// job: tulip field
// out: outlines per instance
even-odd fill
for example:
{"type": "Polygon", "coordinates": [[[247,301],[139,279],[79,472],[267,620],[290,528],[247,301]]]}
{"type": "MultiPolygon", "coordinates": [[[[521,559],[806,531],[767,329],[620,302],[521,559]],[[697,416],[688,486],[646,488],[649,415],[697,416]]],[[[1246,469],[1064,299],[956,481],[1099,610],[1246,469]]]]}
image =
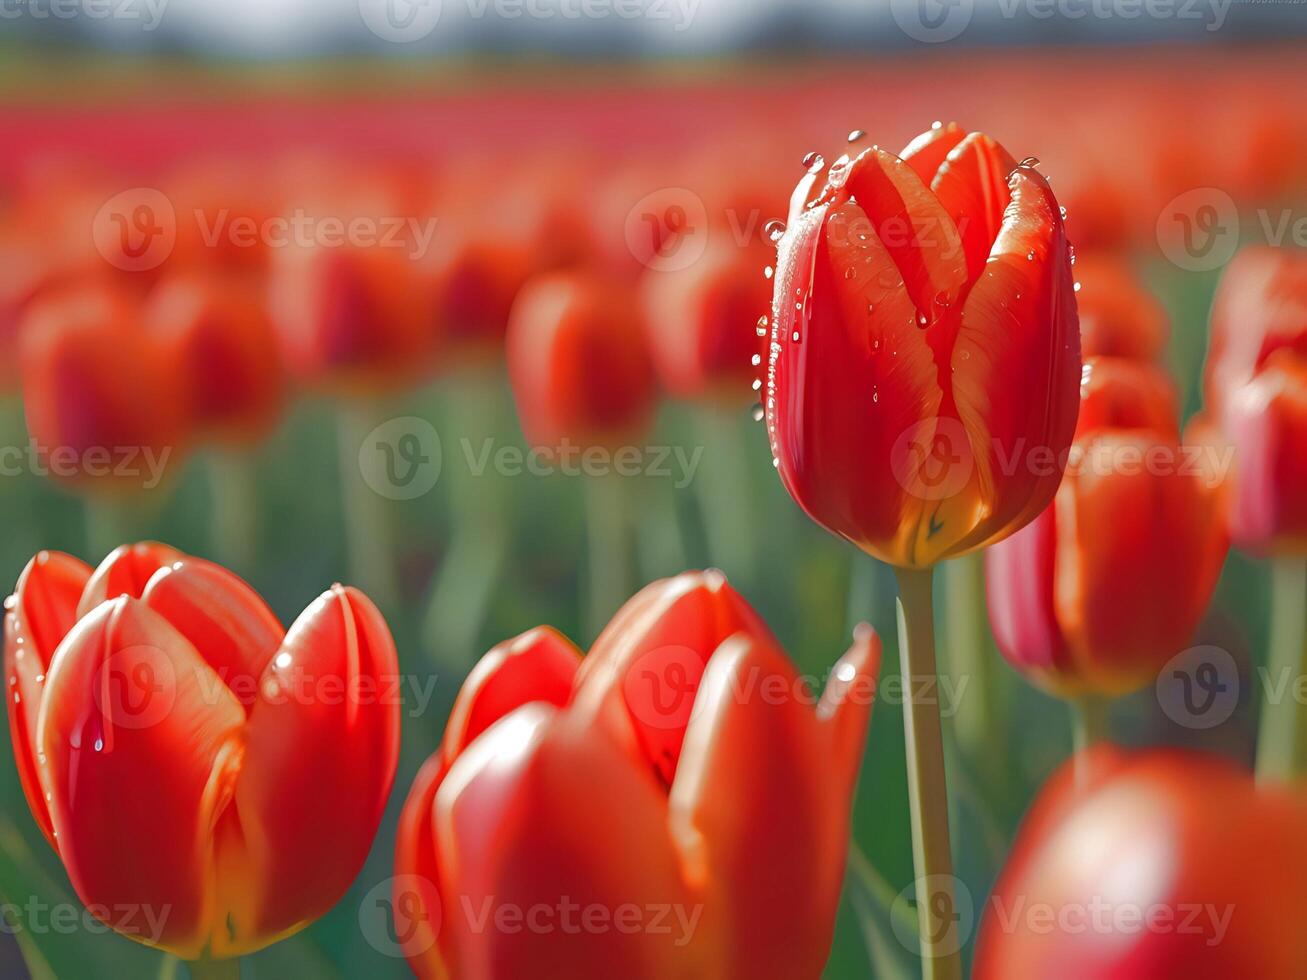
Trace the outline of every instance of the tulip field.
{"type": "MultiPolygon", "coordinates": [[[[46,57],[0,39],[16,59],[0,72],[0,538],[9,750],[0,764],[0,976],[484,980],[1163,980],[1307,978],[1307,497],[1307,121],[1302,40],[959,47],[927,35],[875,56],[803,46],[787,57],[469,56],[193,57],[73,46],[46,57]]],[[[360,2],[369,31],[397,49],[414,39],[378,13],[360,2]]]]}

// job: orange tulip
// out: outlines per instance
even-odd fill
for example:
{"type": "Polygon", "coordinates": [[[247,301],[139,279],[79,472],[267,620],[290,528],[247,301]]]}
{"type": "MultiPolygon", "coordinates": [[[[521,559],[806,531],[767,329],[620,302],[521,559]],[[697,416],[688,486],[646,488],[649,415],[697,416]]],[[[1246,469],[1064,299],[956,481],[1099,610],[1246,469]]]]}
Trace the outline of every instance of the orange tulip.
{"type": "Polygon", "coordinates": [[[1024,464],[1032,454],[1060,456],[1069,445],[1075,424],[1080,358],[1071,266],[1059,207],[1044,177],[1030,165],[1019,165],[990,137],[948,125],[923,134],[899,155],[858,144],[831,165],[823,187],[812,172],[798,186],[776,264],[766,408],[773,454],[787,490],[813,519],[877,557],[898,567],[919,568],[989,545],[1024,525],[1051,500],[1062,473],[1024,464]]]}
{"type": "Polygon", "coordinates": [[[762,347],[753,325],[769,305],[771,288],[761,272],[770,258],[769,249],[757,243],[744,247],[718,237],[708,243],[703,256],[687,268],[673,271],[647,270],[642,277],[641,288],[649,345],[664,388],[685,399],[707,398],[730,405],[758,398],[749,390],[750,381],[761,374],[760,363],[762,347]]]}
{"type": "Polygon", "coordinates": [[[151,295],[145,316],[148,324],[174,352],[174,360],[185,372],[193,420],[200,435],[235,444],[256,442],[271,430],[281,411],[285,396],[285,379],[280,348],[260,290],[244,278],[191,274],[165,279],[151,295]]]}
{"type": "Polygon", "coordinates": [[[255,591],[225,569],[154,543],[120,547],[95,571],[69,555],[43,551],[28,564],[6,606],[5,635],[10,725],[16,761],[30,809],[57,851],[79,897],[92,912],[130,906],[153,910],[159,929],[129,937],[189,958],[229,958],[256,950],[296,931],[328,910],[352,882],[367,855],[395,774],[400,707],[385,682],[397,676],[396,654],[388,629],[371,602],[355,589],[335,586],[316,600],[287,632],[255,591]]]}
{"type": "Polygon", "coordinates": [[[1258,787],[1248,775],[1216,757],[1175,751],[1126,752],[1103,745],[1064,767],[1046,786],[1023,825],[1013,851],[983,912],[973,972],[975,980],[1057,977],[1061,980],[1225,980],[1236,977],[1289,980],[1307,976],[1307,952],[1297,931],[1307,912],[1307,844],[1302,833],[1307,803],[1301,791],[1258,787]]]}
{"type": "Polygon", "coordinates": [[[397,848],[395,909],[406,909],[405,952],[420,978],[552,976],[611,978],[818,976],[828,955],[846,855],[851,797],[862,751],[881,646],[869,628],[862,629],[818,699],[811,698],[765,625],[718,572],[689,573],[648,586],[618,612],[585,660],[564,637],[543,627],[493,648],[471,673],[456,703],[440,749],[420,772],[403,810],[397,848]]]}
{"type": "Polygon", "coordinates": [[[585,272],[560,272],[538,276],[524,287],[513,306],[507,340],[508,369],[525,437],[535,446],[553,448],[567,442],[577,446],[617,446],[641,434],[652,412],[655,395],[652,368],[633,299],[625,289],[585,272]]]}
{"type": "Polygon", "coordinates": [[[998,646],[1010,663],[1036,683],[1057,693],[1121,694],[1149,682],[1163,664],[1187,645],[1210,599],[1228,546],[1219,511],[1219,473],[1200,447],[1180,446],[1174,389],[1163,371],[1149,364],[1098,357],[1086,363],[1082,402],[1072,463],[1052,505],[1025,528],[985,552],[989,615],[998,646]]]}
{"type": "Polygon", "coordinates": [[[1235,464],[1226,513],[1234,542],[1249,551],[1266,554],[1307,555],[1307,461],[1301,448],[1307,444],[1307,252],[1281,248],[1252,248],[1239,253],[1223,275],[1212,310],[1212,336],[1205,378],[1207,421],[1235,448],[1235,464]]]}
{"type": "Polygon", "coordinates": [[[1075,268],[1080,287],[1077,297],[1081,338],[1082,357],[1119,357],[1159,363],[1164,360],[1170,330],[1168,317],[1160,302],[1144,288],[1126,260],[1112,253],[1090,253],[1080,255],[1075,268]]]}
{"type": "Polygon", "coordinates": [[[88,286],[57,293],[33,305],[24,319],[20,337],[24,403],[28,428],[43,467],[52,475],[95,488],[154,486],[170,467],[177,467],[190,427],[182,373],[165,344],[143,327],[140,303],[110,286],[88,286]]]}

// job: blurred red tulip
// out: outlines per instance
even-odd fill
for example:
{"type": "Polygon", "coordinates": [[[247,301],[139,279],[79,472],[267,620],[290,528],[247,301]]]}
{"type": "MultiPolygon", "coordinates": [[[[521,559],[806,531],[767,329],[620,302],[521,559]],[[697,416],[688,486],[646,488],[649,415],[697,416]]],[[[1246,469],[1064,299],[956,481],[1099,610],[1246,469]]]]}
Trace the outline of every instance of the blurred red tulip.
{"type": "Polygon", "coordinates": [[[627,290],[588,272],[556,272],[535,278],[522,289],[512,309],[507,340],[508,367],[522,429],[533,446],[555,448],[561,445],[615,447],[640,436],[652,413],[655,396],[652,368],[634,299],[627,290]]]}
{"type": "Polygon", "coordinates": [[[280,347],[260,289],[252,282],[240,277],[193,273],[168,277],[152,292],[145,315],[148,326],[173,350],[172,360],[180,367],[186,380],[193,421],[200,436],[236,445],[256,442],[274,427],[284,403],[286,382],[280,347]]]}
{"type": "Polygon", "coordinates": [[[1207,424],[1235,449],[1234,472],[1227,499],[1227,515],[1234,543],[1250,551],[1265,554],[1307,555],[1307,460],[1301,448],[1307,444],[1307,251],[1264,247],[1241,251],[1224,273],[1213,305],[1212,336],[1205,377],[1207,424]]]}
{"type": "Polygon", "coordinates": [[[1042,174],[1016,162],[993,139],[949,125],[921,135],[899,157],[872,146],[834,161],[821,187],[815,166],[797,189],[776,266],[766,407],[773,453],[786,489],[814,520],[893,566],[920,568],[983,547],[1021,528],[1051,500],[1062,473],[1025,465],[1030,453],[1061,455],[1070,443],[1076,418],[1080,359],[1071,267],[1058,205],[1042,174]]]}
{"type": "Polygon", "coordinates": [[[1167,313],[1159,301],[1145,289],[1126,258],[1110,253],[1082,253],[1075,267],[1076,277],[1080,285],[1077,297],[1081,338],[1082,357],[1117,357],[1160,363],[1165,359],[1170,330],[1167,313]]]}
{"type": "Polygon", "coordinates": [[[95,571],[69,555],[44,551],[29,563],[6,607],[5,630],[10,726],[17,764],[30,808],[62,860],[78,896],[90,910],[151,909],[161,920],[158,935],[129,935],[187,959],[241,956],[295,932],[331,908],[356,876],[372,843],[398,762],[399,706],[386,683],[397,676],[396,654],[388,629],[370,600],[352,588],[335,586],[316,600],[287,632],[250,586],[220,567],[153,543],[120,547],[95,571]]]}
{"type": "Polygon", "coordinates": [[[28,429],[43,465],[51,475],[100,489],[154,486],[169,466],[177,466],[188,436],[190,422],[182,369],[166,345],[144,328],[140,303],[110,286],[90,285],[55,293],[31,307],[23,321],[20,340],[24,403],[28,429]]]}
{"type": "Polygon", "coordinates": [[[688,399],[706,399],[730,405],[757,399],[759,394],[750,391],[750,380],[760,377],[763,344],[757,336],[755,324],[769,307],[771,288],[762,271],[772,258],[770,250],[759,243],[741,247],[730,241],[717,239],[708,243],[704,256],[686,269],[663,272],[648,269],[641,279],[641,297],[650,349],[663,386],[676,396],[688,399]]]}
{"type": "Polygon", "coordinates": [[[1120,694],[1144,685],[1189,642],[1210,599],[1229,543],[1219,513],[1220,475],[1202,446],[1180,446],[1176,402],[1170,379],[1156,366],[1122,359],[1096,358],[1086,363],[1082,405],[1071,462],[1053,503],[1025,528],[986,551],[986,577],[991,624],[1002,655],[1032,681],[1059,694],[1120,694]]]}
{"type": "Polygon", "coordinates": [[[372,394],[417,382],[433,372],[437,326],[418,263],[405,247],[293,244],[275,250],[270,289],[270,306],[291,370],[309,383],[354,393],[372,394]]]}
{"type": "Polygon", "coordinates": [[[717,572],[686,574],[648,586],[618,612],[585,661],[564,637],[543,627],[494,648],[473,671],[459,695],[440,750],[421,771],[403,809],[397,851],[397,908],[405,908],[413,928],[404,949],[419,977],[566,976],[570,978],[817,977],[828,955],[848,844],[849,812],[879,663],[880,641],[865,627],[833,672],[820,699],[810,695],[761,619],[717,572]],[[504,909],[548,915],[543,928],[498,928],[504,909]],[[653,928],[652,915],[669,927],[653,928]]]}
{"type": "Polygon", "coordinates": [[[1307,952],[1297,931],[1307,912],[1307,840],[1302,833],[1307,807],[1302,791],[1257,787],[1249,776],[1218,757],[1164,750],[1130,753],[1104,745],[1064,766],[1046,786],[1026,819],[1008,862],[983,912],[973,971],[974,980],[1057,977],[1061,980],[1228,980],[1235,977],[1293,980],[1307,975],[1307,952]]]}

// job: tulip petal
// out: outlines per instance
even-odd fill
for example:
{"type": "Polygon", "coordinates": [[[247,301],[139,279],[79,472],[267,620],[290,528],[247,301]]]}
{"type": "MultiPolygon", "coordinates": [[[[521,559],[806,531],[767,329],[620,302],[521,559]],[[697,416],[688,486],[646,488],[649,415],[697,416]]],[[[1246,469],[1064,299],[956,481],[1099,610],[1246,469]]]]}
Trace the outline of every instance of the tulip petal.
{"type": "Polygon", "coordinates": [[[78,618],[88,615],[99,603],[124,595],[138,599],[142,596],[152,576],[161,568],[185,558],[181,552],[159,542],[142,542],[118,547],[106,557],[96,569],[87,583],[77,611],[78,618]]]}
{"type": "Polygon", "coordinates": [[[955,223],[940,201],[908,163],[888,152],[872,147],[852,163],[844,190],[870,218],[872,227],[900,271],[908,293],[919,313],[933,321],[942,309],[954,306],[968,282],[965,251],[955,223]]]}
{"type": "Polygon", "coordinates": [[[222,948],[230,954],[242,952],[252,937],[285,936],[323,913],[339,899],[361,868],[375,835],[397,766],[400,716],[399,672],[393,640],[377,608],[356,589],[335,586],[308,607],[289,630],[280,650],[267,666],[246,729],[248,756],[236,790],[232,834],[232,862],[247,861],[244,881],[233,881],[220,897],[231,928],[222,948]]]}
{"type": "Polygon", "coordinates": [[[392,896],[393,909],[404,914],[405,928],[398,931],[401,947],[414,973],[422,980],[448,980],[453,958],[440,943],[448,943],[448,931],[441,928],[444,912],[439,890],[441,864],[433,823],[435,796],[449,769],[441,752],[436,752],[421,768],[406,799],[397,828],[395,867],[396,890],[404,893],[392,896]]]}
{"type": "Polygon", "coordinates": [[[702,907],[685,893],[666,833],[664,791],[628,754],[582,721],[541,703],[532,703],[497,721],[454,762],[434,798],[437,849],[447,860],[441,865],[442,943],[456,955],[453,977],[565,976],[572,980],[688,978],[715,975],[700,962],[707,940],[698,931],[702,907]],[[618,925],[628,914],[634,927],[618,925]]]}
{"type": "Polygon", "coordinates": [[[483,731],[500,718],[526,703],[541,701],[563,707],[569,700],[581,655],[569,639],[550,627],[537,627],[491,649],[475,666],[464,682],[447,723],[442,750],[445,758],[452,761],[483,731]]]}
{"type": "Polygon", "coordinates": [[[1088,360],[1083,366],[1080,409],[1076,431],[1077,441],[1102,431],[1138,430],[1151,432],[1161,441],[1173,443],[1179,439],[1179,406],[1174,384],[1166,370],[1147,362],[1101,357],[1088,360]]]}
{"type": "Polygon", "coordinates": [[[958,554],[1003,536],[1028,522],[1050,502],[1062,477],[1062,463],[1055,454],[1070,444],[1078,411],[1078,384],[1081,370],[1076,310],[1067,245],[1058,206],[1044,178],[1031,167],[1019,167],[1010,178],[1011,200],[984,271],[968,295],[952,356],[954,401],[973,450],[981,509],[974,511],[961,494],[957,517],[944,516],[940,544],[958,554]]]}
{"type": "Polygon", "coordinates": [[[191,645],[160,616],[136,600],[126,597],[100,604],[74,627],[54,655],[38,727],[38,743],[46,759],[51,815],[58,849],[78,896],[89,907],[133,907],[163,919],[160,935],[143,936],[187,959],[197,957],[208,945],[214,924],[212,882],[215,871],[210,832],[229,801],[234,775],[241,765],[243,709],[191,645]]]}
{"type": "Polygon", "coordinates": [[[158,612],[191,642],[247,709],[253,705],[257,692],[257,682],[285,636],[285,630],[260,596],[241,579],[218,565],[191,557],[183,557],[153,574],[141,596],[143,603],[158,612]]]}
{"type": "Polygon", "coordinates": [[[953,121],[945,125],[938,125],[914,138],[899,155],[917,174],[924,184],[930,186],[952,150],[967,137],[966,131],[953,121]]]}
{"type": "Polygon", "coordinates": [[[696,699],[702,703],[687,732],[685,760],[669,795],[669,821],[691,885],[704,893],[706,930],[726,937],[713,977],[808,976],[828,955],[848,843],[852,795],[860,763],[880,652],[873,633],[863,630],[836,670],[837,683],[817,712],[814,700],[786,657],[774,645],[746,635],[727,639],[710,660],[696,699]],[[784,861],[763,860],[760,856],[781,854],[784,861]]]}
{"type": "Polygon", "coordinates": [[[49,667],[54,652],[76,621],[76,607],[92,569],[75,557],[58,552],[42,551],[30,561],[19,578],[13,597],[6,605],[5,624],[5,672],[9,687],[9,721],[15,761],[24,793],[32,813],[48,840],[54,845],[53,830],[36,757],[37,725],[49,667]]]}
{"type": "Polygon", "coordinates": [[[942,205],[952,218],[960,234],[965,252],[969,279],[974,281],[982,273],[1000,229],[1009,197],[1008,179],[1017,163],[1000,144],[982,133],[971,133],[950,152],[930,185],[942,205]]]}
{"type": "Polygon", "coordinates": [[[666,786],[672,782],[681,753],[682,742],[695,705],[695,694],[706,663],[723,639],[740,632],[775,643],[767,626],[718,571],[685,574],[648,585],[622,609],[599,637],[576,679],[578,713],[608,720],[621,717],[616,736],[633,735],[638,752],[666,786]]]}

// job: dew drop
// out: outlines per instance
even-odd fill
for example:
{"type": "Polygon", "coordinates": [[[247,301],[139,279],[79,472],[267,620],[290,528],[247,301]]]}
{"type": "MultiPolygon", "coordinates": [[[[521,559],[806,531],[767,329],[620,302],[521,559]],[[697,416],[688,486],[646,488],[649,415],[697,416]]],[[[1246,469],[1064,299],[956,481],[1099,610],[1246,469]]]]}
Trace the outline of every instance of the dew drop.
{"type": "Polygon", "coordinates": [[[768,316],[764,315],[759,317],[756,323],[756,335],[759,337],[765,337],[768,332],[769,321],[768,316]]]}
{"type": "Polygon", "coordinates": [[[762,383],[760,379],[755,379],[752,384],[752,390],[758,391],[762,388],[762,383]]]}
{"type": "Polygon", "coordinates": [[[779,468],[779,460],[777,457],[773,457],[772,464],[774,468],[779,468]]]}
{"type": "Polygon", "coordinates": [[[752,357],[751,362],[753,366],[758,366],[761,362],[761,354],[755,353],[752,357]]]}
{"type": "Polygon", "coordinates": [[[1034,261],[1035,257],[1035,252],[1032,248],[1032,250],[1028,251],[1027,256],[1026,255],[1028,261],[1034,261]]]}
{"type": "Polygon", "coordinates": [[[920,328],[925,328],[929,323],[929,319],[925,313],[918,313],[916,319],[917,326],[920,328]]]}
{"type": "Polygon", "coordinates": [[[1040,160],[1036,157],[1030,156],[1021,160],[1017,168],[1033,168],[1039,166],[1040,160]]]}
{"type": "Polygon", "coordinates": [[[1081,291],[1081,283],[1077,281],[1073,285],[1073,290],[1077,293],[1081,291]]]}
{"type": "Polygon", "coordinates": [[[814,173],[820,170],[825,165],[825,161],[821,154],[815,151],[811,151],[802,159],[802,166],[810,173],[814,173]]]}
{"type": "Polygon", "coordinates": [[[767,266],[764,270],[764,277],[769,280],[773,278],[774,273],[775,269],[771,266],[767,266]]]}
{"type": "Polygon", "coordinates": [[[797,330],[792,333],[792,341],[796,343],[800,343],[800,334],[797,330]]]}
{"type": "Polygon", "coordinates": [[[942,128],[942,120],[935,120],[931,125],[932,130],[937,130],[942,128]]]}
{"type": "Polygon", "coordinates": [[[854,276],[855,273],[853,268],[850,267],[845,269],[843,276],[845,280],[851,280],[854,276]]]}
{"type": "Polygon", "coordinates": [[[864,130],[860,129],[853,129],[848,135],[848,142],[853,143],[863,138],[866,134],[864,130]]]}
{"type": "Polygon", "coordinates": [[[755,403],[751,410],[751,416],[754,422],[761,422],[765,416],[765,411],[763,405],[760,403],[755,403]]]}
{"type": "Polygon", "coordinates": [[[784,222],[777,220],[771,220],[764,227],[764,232],[768,239],[773,243],[779,242],[784,235],[786,230],[784,222]]]}

